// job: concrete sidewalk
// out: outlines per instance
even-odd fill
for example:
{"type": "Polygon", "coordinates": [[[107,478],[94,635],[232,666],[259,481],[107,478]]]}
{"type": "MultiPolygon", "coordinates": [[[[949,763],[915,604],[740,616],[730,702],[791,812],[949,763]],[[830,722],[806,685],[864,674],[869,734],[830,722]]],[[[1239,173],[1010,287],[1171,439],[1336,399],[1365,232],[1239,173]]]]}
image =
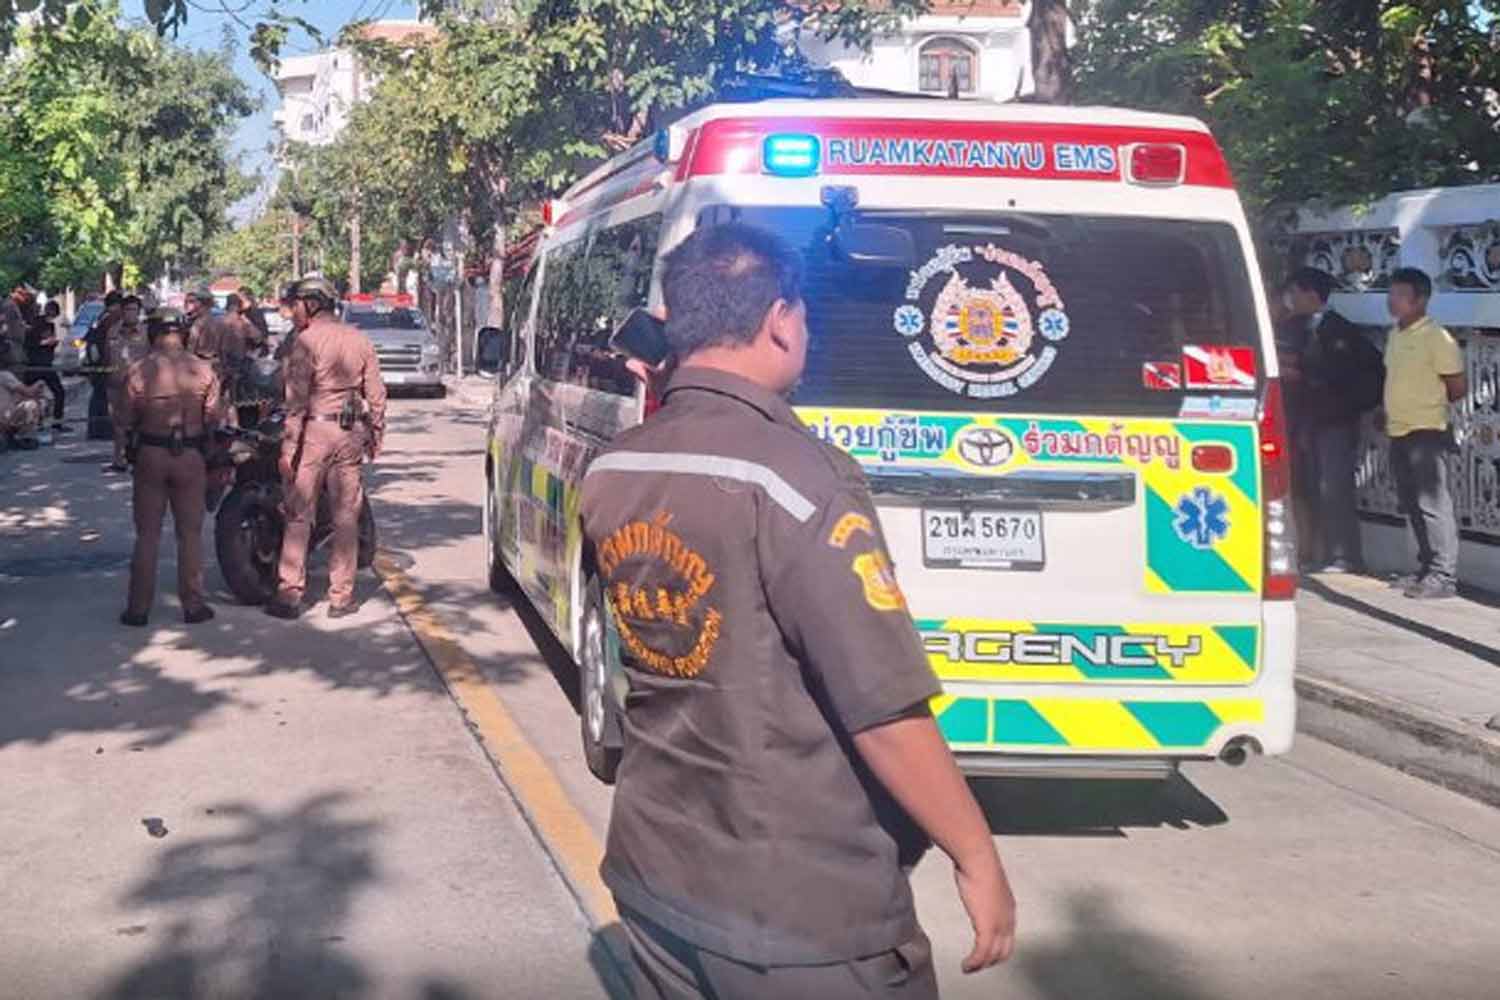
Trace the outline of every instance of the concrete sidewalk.
{"type": "Polygon", "coordinates": [[[1412,601],[1377,577],[1327,575],[1306,580],[1299,602],[1299,730],[1491,804],[1500,805],[1500,734],[1490,724],[1500,727],[1500,610],[1493,602],[1466,596],[1444,601],[1412,601]]]}

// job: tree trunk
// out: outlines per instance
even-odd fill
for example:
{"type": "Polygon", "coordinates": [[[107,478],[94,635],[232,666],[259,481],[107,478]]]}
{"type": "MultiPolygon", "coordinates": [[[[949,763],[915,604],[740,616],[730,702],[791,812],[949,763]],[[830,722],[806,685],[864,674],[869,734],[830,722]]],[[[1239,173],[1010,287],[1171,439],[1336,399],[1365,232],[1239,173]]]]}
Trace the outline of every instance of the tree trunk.
{"type": "Polygon", "coordinates": [[[349,289],[350,294],[359,294],[362,290],[362,246],[361,215],[358,197],[356,193],[355,208],[350,221],[350,258],[349,289]]]}
{"type": "Polygon", "coordinates": [[[1068,47],[1069,17],[1066,0],[1032,0],[1031,33],[1035,92],[1032,99],[1038,103],[1059,104],[1069,103],[1072,95],[1072,67],[1068,47]]]}

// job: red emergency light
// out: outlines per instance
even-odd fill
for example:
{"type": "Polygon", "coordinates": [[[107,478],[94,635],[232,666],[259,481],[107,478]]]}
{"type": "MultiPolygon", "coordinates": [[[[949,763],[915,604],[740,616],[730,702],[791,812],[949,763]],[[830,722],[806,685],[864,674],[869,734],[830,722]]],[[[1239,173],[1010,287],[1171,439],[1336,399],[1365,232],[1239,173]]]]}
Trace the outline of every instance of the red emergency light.
{"type": "Polygon", "coordinates": [[[1187,173],[1187,152],[1184,146],[1173,143],[1139,143],[1131,145],[1127,158],[1127,177],[1134,184],[1146,186],[1175,186],[1183,183],[1187,173]]]}

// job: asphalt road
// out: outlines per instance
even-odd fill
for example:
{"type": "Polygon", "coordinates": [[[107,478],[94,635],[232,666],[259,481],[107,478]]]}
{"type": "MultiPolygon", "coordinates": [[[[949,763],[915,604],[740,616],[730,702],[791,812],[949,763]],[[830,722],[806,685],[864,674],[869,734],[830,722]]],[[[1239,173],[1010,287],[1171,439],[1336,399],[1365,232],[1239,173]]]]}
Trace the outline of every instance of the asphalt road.
{"type": "MultiPolygon", "coordinates": [[[[388,453],[369,475],[385,551],[460,657],[499,700],[562,793],[544,821],[518,809],[528,782],[501,779],[473,736],[485,722],[453,704],[404,616],[373,577],[361,578],[362,613],[334,624],[315,613],[292,627],[231,606],[207,629],[184,630],[166,594],[149,632],[127,634],[112,623],[124,591],[129,489],[98,474],[102,446],[75,444],[30,456],[0,455],[0,873],[8,917],[0,926],[0,996],[196,996],[587,997],[618,989],[612,959],[585,917],[587,889],[560,877],[578,844],[603,840],[611,793],[588,776],[577,745],[576,678],[533,616],[487,591],[479,532],[484,413],[453,399],[396,403],[388,453]],[[169,831],[156,839],[143,822],[155,818],[169,831]]],[[[1234,770],[1206,765],[1165,786],[985,784],[978,788],[1021,897],[1021,947],[1008,967],[970,978],[957,971],[969,937],[945,858],[930,855],[914,874],[922,919],[934,941],[945,998],[1067,1000],[1078,998],[1494,998],[1500,990],[1500,813],[1304,737],[1291,756],[1234,770]]]]}

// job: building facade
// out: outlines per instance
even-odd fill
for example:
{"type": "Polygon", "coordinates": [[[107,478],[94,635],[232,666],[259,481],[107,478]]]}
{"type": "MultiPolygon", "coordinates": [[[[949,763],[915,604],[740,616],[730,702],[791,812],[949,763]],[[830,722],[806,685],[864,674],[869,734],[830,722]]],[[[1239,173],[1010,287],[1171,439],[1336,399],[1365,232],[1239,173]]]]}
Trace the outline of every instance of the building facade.
{"type": "MultiPolygon", "coordinates": [[[[274,78],[282,104],[272,116],[279,133],[279,145],[283,148],[289,143],[324,145],[331,143],[347,123],[352,108],[367,97],[375,82],[353,49],[335,48],[324,51],[282,59],[274,78]]],[[[412,43],[435,36],[436,26],[416,21],[389,20],[370,23],[365,29],[366,36],[395,44],[412,43]]]]}
{"type": "Polygon", "coordinates": [[[801,39],[801,49],[812,62],[838,69],[854,86],[913,93],[1006,101],[1030,94],[1034,90],[1029,24],[1032,3],[1015,0],[933,0],[928,13],[905,22],[899,32],[875,38],[868,53],[814,39],[801,39]]]}

